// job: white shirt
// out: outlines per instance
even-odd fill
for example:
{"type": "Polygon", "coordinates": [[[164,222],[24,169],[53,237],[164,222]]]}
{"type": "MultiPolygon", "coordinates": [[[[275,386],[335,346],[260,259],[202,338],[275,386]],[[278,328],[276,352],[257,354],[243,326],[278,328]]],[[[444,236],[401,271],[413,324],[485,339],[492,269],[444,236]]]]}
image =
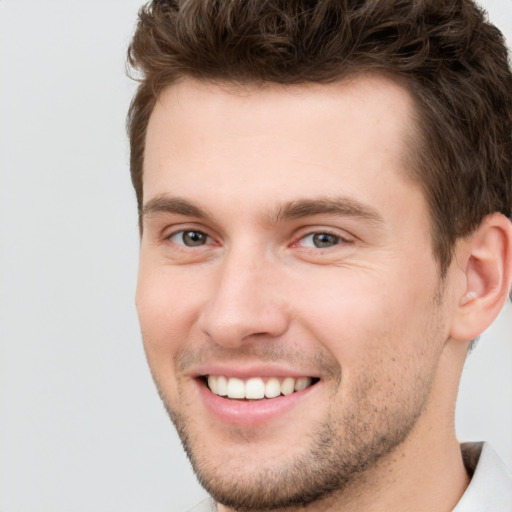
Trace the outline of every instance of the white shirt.
{"type": "Polygon", "coordinates": [[[488,443],[468,443],[460,445],[468,474],[472,477],[469,485],[453,512],[512,512],[512,474],[488,443]]]}
{"type": "MultiPolygon", "coordinates": [[[[471,478],[470,483],[464,494],[452,512],[512,512],[512,474],[488,443],[464,443],[461,447],[465,466],[471,478]]],[[[206,499],[187,512],[215,512],[215,505],[212,499],[206,499]]]]}

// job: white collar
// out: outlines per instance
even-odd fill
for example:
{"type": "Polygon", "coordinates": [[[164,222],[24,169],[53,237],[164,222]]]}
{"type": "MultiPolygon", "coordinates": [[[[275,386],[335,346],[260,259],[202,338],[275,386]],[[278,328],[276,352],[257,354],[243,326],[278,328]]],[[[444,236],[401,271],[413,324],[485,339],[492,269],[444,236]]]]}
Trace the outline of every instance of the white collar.
{"type": "Polygon", "coordinates": [[[464,462],[469,475],[472,476],[471,482],[453,512],[512,512],[512,473],[507,468],[504,463],[488,443],[463,443],[461,447],[464,462]]]}

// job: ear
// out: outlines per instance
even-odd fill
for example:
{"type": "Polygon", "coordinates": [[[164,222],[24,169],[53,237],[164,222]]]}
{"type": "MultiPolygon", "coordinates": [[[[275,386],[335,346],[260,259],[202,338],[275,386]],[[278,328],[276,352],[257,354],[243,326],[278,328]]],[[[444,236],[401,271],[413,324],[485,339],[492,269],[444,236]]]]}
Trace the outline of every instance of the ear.
{"type": "Polygon", "coordinates": [[[455,313],[452,318],[451,337],[457,340],[469,341],[477,337],[488,328],[499,314],[510,292],[512,277],[512,222],[502,214],[497,213],[485,217],[478,229],[462,243],[462,250],[457,254],[458,266],[464,271],[466,282],[465,290],[456,297],[455,313]]]}

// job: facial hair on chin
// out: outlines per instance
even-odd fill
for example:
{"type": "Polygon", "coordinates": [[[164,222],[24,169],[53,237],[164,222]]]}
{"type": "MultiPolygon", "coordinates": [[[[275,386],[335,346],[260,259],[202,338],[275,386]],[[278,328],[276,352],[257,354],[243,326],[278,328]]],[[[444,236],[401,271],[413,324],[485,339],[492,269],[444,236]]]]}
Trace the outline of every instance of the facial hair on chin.
{"type": "Polygon", "coordinates": [[[360,384],[356,392],[358,409],[349,411],[338,420],[331,414],[306,438],[302,452],[278,466],[273,463],[259,468],[244,478],[244,460],[234,461],[229,469],[201,456],[200,433],[194,432],[192,420],[171,406],[171,402],[159,386],[159,392],[162,399],[200,483],[217,502],[239,512],[262,512],[308,505],[328,498],[334,493],[341,493],[380,459],[391,452],[406,439],[424,408],[431,388],[430,379],[418,380],[412,399],[400,401],[401,405],[393,410],[385,409],[380,418],[372,417],[368,411],[376,409],[372,399],[376,382],[369,380],[360,384]]]}

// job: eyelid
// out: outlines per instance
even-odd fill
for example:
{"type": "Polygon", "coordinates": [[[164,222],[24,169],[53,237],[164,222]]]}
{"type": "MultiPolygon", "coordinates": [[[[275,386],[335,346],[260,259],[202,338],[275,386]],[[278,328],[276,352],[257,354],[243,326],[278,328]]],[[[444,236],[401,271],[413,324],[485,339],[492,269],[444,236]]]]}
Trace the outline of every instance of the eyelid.
{"type": "MultiPolygon", "coordinates": [[[[290,247],[299,247],[301,241],[310,236],[317,234],[326,234],[330,235],[339,239],[341,241],[339,243],[331,247],[332,249],[338,245],[354,243],[355,239],[356,238],[348,234],[344,231],[342,232],[338,230],[331,228],[327,228],[319,227],[317,228],[310,228],[299,233],[295,236],[293,241],[290,247]]],[[[305,247],[305,248],[317,250],[326,250],[330,248],[323,248],[305,247]]]]}
{"type": "Polygon", "coordinates": [[[171,240],[174,244],[185,247],[200,247],[209,244],[213,239],[207,234],[203,232],[198,230],[185,229],[183,230],[179,230],[174,232],[167,237],[168,240],[171,240]],[[205,236],[205,244],[200,244],[196,246],[189,246],[184,243],[181,243],[174,238],[181,234],[183,238],[185,233],[189,233],[191,232],[200,234],[205,236]]]}
{"type": "Polygon", "coordinates": [[[177,235],[188,231],[191,232],[197,232],[203,234],[208,238],[207,242],[203,245],[210,245],[213,241],[213,243],[217,243],[216,237],[213,236],[209,229],[206,229],[205,227],[192,224],[183,223],[181,224],[170,226],[162,231],[161,239],[165,242],[170,242],[180,247],[190,248],[188,246],[172,241],[172,238],[177,235]]]}

